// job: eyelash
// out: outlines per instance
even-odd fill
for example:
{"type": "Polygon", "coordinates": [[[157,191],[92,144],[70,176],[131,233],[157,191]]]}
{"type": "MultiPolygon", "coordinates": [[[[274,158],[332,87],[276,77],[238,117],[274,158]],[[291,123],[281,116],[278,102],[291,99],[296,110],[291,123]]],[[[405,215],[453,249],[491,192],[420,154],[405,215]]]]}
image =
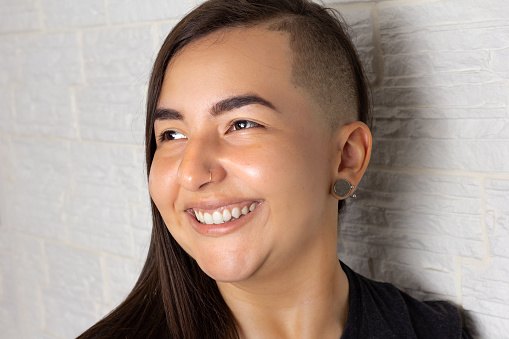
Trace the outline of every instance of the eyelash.
{"type": "MultiPolygon", "coordinates": [[[[228,132],[238,131],[239,130],[252,128],[263,127],[263,125],[257,123],[249,120],[237,120],[235,121],[234,121],[229,125],[228,132]],[[244,126],[244,127],[238,126],[241,124],[245,125],[244,126]],[[250,127],[246,127],[247,125],[248,126],[251,125],[250,127]]],[[[186,137],[181,133],[177,132],[173,130],[164,130],[158,137],[158,141],[161,142],[182,139],[186,137]],[[179,134],[182,136],[175,138],[173,135],[175,134],[179,134]]]]}
{"type": "Polygon", "coordinates": [[[245,129],[260,127],[264,127],[262,125],[252,121],[248,120],[236,120],[231,123],[229,127],[228,132],[240,130],[245,129]],[[250,127],[244,127],[238,128],[238,125],[241,124],[241,123],[247,125],[253,125],[250,127]]]}
{"type": "Polygon", "coordinates": [[[163,142],[172,140],[176,140],[185,138],[186,137],[182,134],[173,130],[165,130],[159,135],[158,140],[159,142],[163,142]],[[177,138],[173,137],[174,134],[179,134],[183,136],[177,138]]]}

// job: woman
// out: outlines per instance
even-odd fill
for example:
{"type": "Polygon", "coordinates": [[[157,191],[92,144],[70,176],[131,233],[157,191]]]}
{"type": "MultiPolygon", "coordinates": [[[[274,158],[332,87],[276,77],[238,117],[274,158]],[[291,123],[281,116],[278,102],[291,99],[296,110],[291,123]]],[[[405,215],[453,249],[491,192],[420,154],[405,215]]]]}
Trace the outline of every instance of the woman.
{"type": "Polygon", "coordinates": [[[148,91],[146,134],[146,159],[153,215],[153,231],[147,260],[136,285],[124,302],[79,338],[405,338],[458,338],[463,335],[458,310],[443,302],[424,304],[411,298],[390,285],[372,282],[356,274],[338,260],[336,255],[337,221],[346,198],[352,196],[369,162],[371,147],[369,124],[369,99],[366,81],[357,55],[341,23],[333,13],[305,0],[211,0],[187,15],[168,36],[156,59],[148,91]]]}

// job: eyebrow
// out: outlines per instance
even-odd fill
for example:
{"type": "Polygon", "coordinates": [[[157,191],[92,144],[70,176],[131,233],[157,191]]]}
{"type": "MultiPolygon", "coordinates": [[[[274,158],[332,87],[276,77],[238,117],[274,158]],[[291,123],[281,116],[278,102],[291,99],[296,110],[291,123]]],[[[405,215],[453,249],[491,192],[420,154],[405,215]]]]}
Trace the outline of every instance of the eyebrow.
{"type": "MultiPolygon", "coordinates": [[[[257,95],[251,94],[243,95],[231,97],[220,101],[213,105],[209,113],[213,116],[216,116],[229,111],[246,106],[254,104],[259,104],[267,107],[275,111],[277,111],[275,107],[272,103],[265,99],[264,99],[257,95]]],[[[176,110],[168,108],[157,108],[155,114],[154,120],[184,120],[183,115],[176,110]]]]}
{"type": "Polygon", "coordinates": [[[218,115],[224,112],[231,111],[231,110],[254,104],[259,104],[267,107],[273,109],[271,110],[276,110],[273,104],[257,95],[242,95],[228,98],[220,101],[213,106],[211,110],[210,114],[214,116],[218,115]]]}
{"type": "Polygon", "coordinates": [[[166,108],[157,108],[155,112],[154,121],[159,120],[183,120],[183,116],[177,111],[172,109],[166,108]]]}

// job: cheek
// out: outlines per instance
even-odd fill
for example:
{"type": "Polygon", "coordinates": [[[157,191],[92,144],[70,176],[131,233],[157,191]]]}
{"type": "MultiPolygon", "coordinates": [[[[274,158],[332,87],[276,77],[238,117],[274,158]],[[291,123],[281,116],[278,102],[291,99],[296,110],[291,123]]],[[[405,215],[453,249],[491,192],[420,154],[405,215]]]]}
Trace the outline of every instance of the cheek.
{"type": "Polygon", "coordinates": [[[164,219],[168,218],[168,213],[172,211],[178,190],[176,177],[177,171],[169,160],[155,154],[150,170],[149,179],[149,190],[151,197],[164,219]]]}
{"type": "Polygon", "coordinates": [[[315,218],[323,213],[324,202],[328,196],[329,179],[327,151],[321,142],[303,141],[297,138],[285,148],[273,155],[272,170],[268,175],[274,177],[270,180],[274,186],[279,187],[274,191],[278,196],[278,200],[285,205],[279,207],[289,209],[292,220],[315,218]]]}
{"type": "Polygon", "coordinates": [[[231,162],[228,167],[235,168],[233,172],[239,176],[245,184],[248,184],[266,198],[277,204],[279,208],[290,206],[298,206],[307,209],[310,204],[320,203],[322,197],[327,195],[328,189],[328,180],[326,151],[321,142],[316,141],[311,143],[298,135],[290,137],[276,138],[264,144],[271,146],[252,148],[246,150],[235,152],[231,162]]]}
{"type": "Polygon", "coordinates": [[[259,192],[265,199],[272,190],[277,189],[277,183],[283,166],[285,162],[281,155],[283,149],[280,141],[271,140],[269,141],[264,141],[263,145],[271,145],[263,147],[261,143],[242,148],[236,147],[228,150],[227,155],[222,158],[224,167],[230,175],[240,180],[240,185],[244,185],[255,192],[259,192]]]}

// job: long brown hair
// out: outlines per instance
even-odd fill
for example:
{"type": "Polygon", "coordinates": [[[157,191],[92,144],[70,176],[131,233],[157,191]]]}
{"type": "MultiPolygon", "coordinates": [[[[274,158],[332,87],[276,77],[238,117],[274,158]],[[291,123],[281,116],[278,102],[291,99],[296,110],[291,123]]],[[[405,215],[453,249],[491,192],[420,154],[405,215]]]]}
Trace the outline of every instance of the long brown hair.
{"type": "MultiPolygon", "coordinates": [[[[147,174],[149,173],[156,148],[155,136],[153,131],[154,117],[166,69],[173,56],[187,44],[221,29],[237,27],[248,27],[265,23],[272,23],[272,29],[287,31],[290,35],[290,46],[294,54],[293,80],[306,89],[322,85],[328,93],[320,106],[325,107],[336,105],[335,101],[342,93],[331,93],[336,87],[330,88],[331,70],[336,69],[338,88],[346,90],[343,83],[348,79],[354,99],[353,109],[357,119],[370,125],[370,104],[368,88],[360,61],[354,48],[337,13],[306,0],[209,0],[184,17],[166,38],[155,61],[150,80],[147,99],[146,135],[145,141],[147,174]],[[321,60],[327,67],[305,68],[306,62],[297,62],[314,59],[321,60]]],[[[206,275],[192,258],[182,249],[169,232],[155,204],[151,200],[153,225],[151,240],[146,261],[135,287],[121,304],[108,315],[77,338],[181,338],[185,339],[208,338],[239,338],[235,319],[222,297],[215,281],[206,275]]],[[[336,107],[331,111],[341,111],[336,107]]],[[[344,205],[340,202],[339,209],[344,205]]]]}

